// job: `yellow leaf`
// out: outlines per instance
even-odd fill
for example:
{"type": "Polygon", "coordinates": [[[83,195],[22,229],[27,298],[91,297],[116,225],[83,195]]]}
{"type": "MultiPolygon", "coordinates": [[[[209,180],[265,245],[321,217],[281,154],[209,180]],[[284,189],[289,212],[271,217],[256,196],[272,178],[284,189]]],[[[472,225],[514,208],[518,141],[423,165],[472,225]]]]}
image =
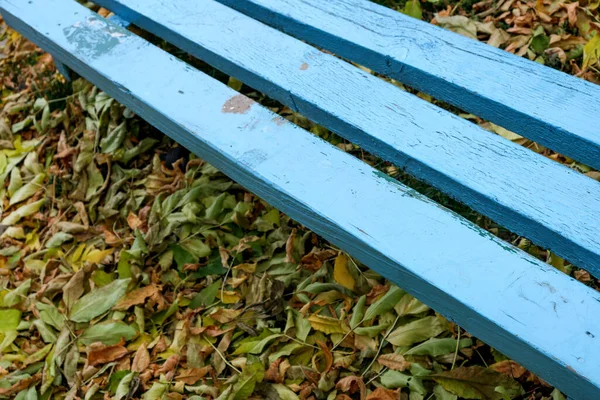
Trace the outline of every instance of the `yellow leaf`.
{"type": "Polygon", "coordinates": [[[308,321],[309,321],[313,329],[323,332],[327,334],[338,333],[346,333],[348,329],[343,326],[340,320],[335,318],[318,315],[315,314],[308,317],[308,321]]]}
{"type": "Polygon", "coordinates": [[[354,290],[356,282],[350,273],[348,268],[348,264],[349,258],[344,254],[339,254],[335,261],[334,268],[334,278],[336,282],[349,289],[354,290]]]}
{"type": "Polygon", "coordinates": [[[584,47],[583,52],[583,68],[584,70],[591,66],[597,64],[600,58],[600,34],[597,34],[591,39],[589,41],[584,47]]]}
{"type": "Polygon", "coordinates": [[[219,299],[225,304],[232,304],[236,303],[241,299],[239,294],[234,291],[220,291],[219,299]]]}
{"type": "Polygon", "coordinates": [[[103,259],[107,256],[111,254],[112,254],[114,249],[103,250],[103,251],[96,249],[94,249],[90,251],[84,256],[83,261],[92,263],[96,264],[102,262],[103,259]]]}
{"type": "Polygon", "coordinates": [[[86,245],[83,243],[81,243],[73,253],[71,260],[72,263],[75,263],[79,261],[85,249],[86,245]]]}

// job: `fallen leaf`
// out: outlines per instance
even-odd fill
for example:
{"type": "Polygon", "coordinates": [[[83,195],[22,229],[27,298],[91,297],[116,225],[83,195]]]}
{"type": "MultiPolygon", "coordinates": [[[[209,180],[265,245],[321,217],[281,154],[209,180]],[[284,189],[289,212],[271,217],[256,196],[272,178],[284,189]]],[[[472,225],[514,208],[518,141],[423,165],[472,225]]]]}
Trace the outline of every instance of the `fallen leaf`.
{"type": "Polygon", "coordinates": [[[366,400],[400,400],[400,393],[397,391],[392,390],[383,388],[384,387],[378,387],[377,389],[367,396],[366,400]]]}
{"type": "Polygon", "coordinates": [[[106,346],[102,345],[95,348],[88,352],[88,364],[92,366],[102,365],[116,360],[121,358],[128,354],[128,350],[121,345],[106,346]]]}
{"type": "Polygon", "coordinates": [[[149,285],[135,290],[126,294],[114,307],[114,309],[119,310],[126,310],[132,306],[142,304],[146,301],[146,299],[155,295],[159,293],[159,288],[153,285],[149,285]]]}
{"type": "Polygon", "coordinates": [[[382,365],[393,370],[399,371],[403,371],[410,367],[411,363],[405,360],[405,358],[399,354],[391,353],[389,354],[382,355],[378,357],[377,361],[382,365]]]}
{"type": "Polygon", "coordinates": [[[491,369],[478,366],[473,366],[469,367],[459,367],[453,370],[430,376],[446,390],[460,397],[471,399],[494,400],[502,400],[503,396],[500,392],[496,391],[496,387],[502,386],[511,398],[522,394],[523,390],[519,383],[507,376],[491,369]]]}
{"type": "Polygon", "coordinates": [[[366,387],[363,381],[362,377],[352,376],[348,376],[340,379],[336,384],[336,389],[340,390],[347,393],[353,394],[360,391],[360,399],[362,400],[366,399],[366,387]]]}
{"type": "Polygon", "coordinates": [[[178,381],[182,381],[188,385],[193,385],[201,379],[208,374],[211,368],[210,366],[206,366],[201,368],[193,368],[181,370],[181,372],[174,378],[178,381]]]}
{"type": "Polygon", "coordinates": [[[335,281],[350,290],[354,290],[356,283],[348,268],[348,264],[349,260],[345,254],[341,253],[336,259],[334,265],[334,271],[333,275],[335,281]]]}

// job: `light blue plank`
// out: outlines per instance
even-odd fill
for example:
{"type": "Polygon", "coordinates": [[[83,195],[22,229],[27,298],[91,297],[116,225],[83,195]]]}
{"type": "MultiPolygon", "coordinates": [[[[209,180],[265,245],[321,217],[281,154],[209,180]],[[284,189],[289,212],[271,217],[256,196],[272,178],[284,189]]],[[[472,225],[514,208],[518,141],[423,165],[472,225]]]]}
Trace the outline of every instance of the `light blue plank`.
{"type": "Polygon", "coordinates": [[[507,128],[559,152],[600,170],[600,131],[598,125],[600,87],[582,80],[413,18],[366,0],[218,0],[223,3],[296,36],[407,84],[507,128]]]}
{"type": "Polygon", "coordinates": [[[112,22],[124,28],[128,28],[130,26],[130,22],[124,19],[120,16],[116,14],[112,14],[108,19],[112,22]]]}
{"type": "Polygon", "coordinates": [[[99,4],[114,11],[150,31],[297,110],[312,119],[435,186],[503,225],[599,276],[600,271],[600,183],[586,177],[504,139],[395,87],[342,61],[214,1],[191,2],[184,0],[96,0],[99,4]]]}
{"type": "Polygon", "coordinates": [[[0,11],[7,22],[42,47],[56,54],[73,69],[96,84],[154,125],[258,195],[342,248],[493,346],[517,360],[576,399],[598,398],[600,394],[600,346],[596,345],[600,337],[600,294],[500,240],[395,181],[381,175],[374,169],[299,128],[129,32],[69,0],[31,0],[24,2],[0,0],[0,11]]]}

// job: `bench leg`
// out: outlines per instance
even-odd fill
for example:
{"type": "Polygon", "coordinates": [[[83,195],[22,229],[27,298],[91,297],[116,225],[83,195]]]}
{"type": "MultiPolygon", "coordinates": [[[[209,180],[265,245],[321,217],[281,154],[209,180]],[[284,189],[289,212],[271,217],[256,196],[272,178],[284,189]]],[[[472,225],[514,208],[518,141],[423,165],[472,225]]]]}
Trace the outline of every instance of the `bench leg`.
{"type": "Polygon", "coordinates": [[[71,70],[68,66],[59,61],[56,57],[53,56],[54,62],[56,68],[63,77],[68,81],[72,81],[75,77],[75,72],[71,70]]]}

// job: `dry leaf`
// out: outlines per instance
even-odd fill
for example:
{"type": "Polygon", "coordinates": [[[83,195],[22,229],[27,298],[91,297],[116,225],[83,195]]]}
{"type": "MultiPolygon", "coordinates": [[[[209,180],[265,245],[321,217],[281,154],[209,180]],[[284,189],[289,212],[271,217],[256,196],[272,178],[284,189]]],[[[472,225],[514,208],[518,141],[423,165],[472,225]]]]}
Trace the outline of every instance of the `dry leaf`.
{"type": "Polygon", "coordinates": [[[178,381],[182,381],[188,385],[193,385],[205,376],[207,375],[211,368],[210,366],[205,366],[201,368],[196,368],[184,369],[174,378],[178,381]]]}
{"type": "Polygon", "coordinates": [[[157,295],[159,292],[159,288],[155,286],[151,285],[149,286],[145,286],[130,292],[117,303],[114,307],[115,310],[126,310],[132,306],[142,304],[146,301],[147,298],[157,295]]]}
{"type": "Polygon", "coordinates": [[[348,265],[349,261],[348,257],[344,253],[340,253],[335,260],[333,277],[335,281],[350,290],[354,290],[355,288],[356,282],[349,270],[348,265]]]}
{"type": "Polygon", "coordinates": [[[393,370],[399,371],[403,371],[410,368],[411,363],[405,360],[403,356],[399,354],[391,353],[389,354],[381,355],[377,360],[380,364],[384,366],[393,370]]]}
{"type": "Polygon", "coordinates": [[[148,367],[150,363],[150,355],[147,349],[146,343],[142,343],[142,345],[137,350],[132,363],[131,370],[137,372],[141,372],[145,371],[148,367]]]}
{"type": "Polygon", "coordinates": [[[87,361],[90,366],[96,366],[105,364],[119,359],[128,354],[129,352],[125,347],[119,344],[120,345],[107,346],[103,345],[97,346],[90,346],[91,350],[88,352],[88,356],[87,361]]]}
{"type": "Polygon", "coordinates": [[[400,400],[400,395],[399,391],[389,390],[391,389],[386,389],[382,387],[378,387],[377,389],[367,396],[366,400],[400,400]]]}
{"type": "Polygon", "coordinates": [[[360,400],[366,400],[366,387],[363,381],[362,377],[352,376],[348,376],[339,380],[336,385],[336,389],[340,390],[347,393],[353,394],[360,391],[360,400]]]}

